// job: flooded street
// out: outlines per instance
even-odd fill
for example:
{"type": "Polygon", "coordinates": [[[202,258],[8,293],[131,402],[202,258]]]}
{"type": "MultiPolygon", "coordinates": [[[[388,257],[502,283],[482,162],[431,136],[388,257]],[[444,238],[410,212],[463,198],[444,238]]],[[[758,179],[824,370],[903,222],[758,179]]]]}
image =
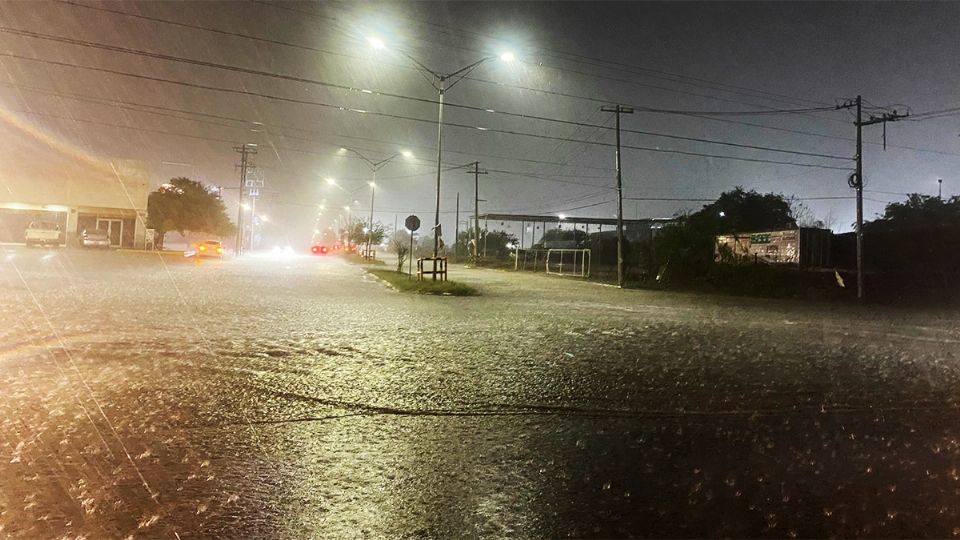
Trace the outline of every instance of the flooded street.
{"type": "Polygon", "coordinates": [[[900,311],[617,289],[561,279],[454,267],[451,274],[481,289],[482,297],[424,297],[398,293],[336,257],[265,256],[195,262],[149,254],[6,248],[0,256],[0,538],[265,537],[359,538],[764,536],[771,537],[960,536],[960,346],[960,315],[948,312],[900,311]]]}

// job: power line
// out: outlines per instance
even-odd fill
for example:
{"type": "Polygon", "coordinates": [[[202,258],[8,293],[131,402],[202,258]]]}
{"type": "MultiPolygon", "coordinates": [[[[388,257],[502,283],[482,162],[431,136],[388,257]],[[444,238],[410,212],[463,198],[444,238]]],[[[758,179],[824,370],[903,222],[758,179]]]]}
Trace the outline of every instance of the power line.
{"type": "MultiPolygon", "coordinates": [[[[630,80],[613,77],[595,73],[586,72],[554,65],[550,65],[543,62],[537,62],[532,65],[569,73],[606,80],[625,83],[637,86],[667,91],[669,92],[705,98],[720,101],[766,108],[773,108],[767,106],[719,97],[707,94],[703,94],[666,87],[653,85],[630,80]]],[[[326,20],[339,25],[339,21],[335,18],[321,15],[309,10],[305,10],[261,0],[249,0],[254,3],[261,4],[275,8],[308,15],[314,18],[326,20]]],[[[487,52],[463,46],[458,39],[458,43],[442,43],[445,47],[486,55],[487,52]]],[[[441,43],[421,39],[419,41],[430,43],[441,43]]],[[[679,82],[683,84],[692,84],[679,81],[671,80],[671,82],[679,82]]],[[[740,93],[727,90],[720,90],[729,93],[740,93]]],[[[343,33],[350,35],[347,31],[343,33]]]]}
{"type": "MultiPolygon", "coordinates": [[[[371,111],[326,103],[272,95],[232,88],[224,88],[126,72],[110,69],[25,56],[12,53],[0,53],[0,57],[8,57],[66,67],[95,71],[194,88],[263,98],[291,103],[310,105],[347,112],[434,124],[434,120],[424,119],[395,114],[371,111]]],[[[758,163],[765,163],[839,170],[847,170],[846,168],[796,162],[703,153],[632,145],[623,145],[624,148],[649,152],[701,157],[758,163]]],[[[569,138],[506,130],[446,122],[446,126],[527,137],[605,146],[612,146],[612,144],[593,141],[586,141],[569,138]]]]}
{"type": "MultiPolygon", "coordinates": [[[[14,112],[75,122],[147,133],[151,133],[188,138],[235,145],[240,143],[234,140],[176,132],[171,131],[132,126],[66,116],[36,111],[10,110],[14,112]]],[[[568,184],[578,185],[586,187],[597,188],[595,184],[563,180],[549,177],[530,174],[522,172],[496,169],[495,172],[510,175],[568,184]]],[[[380,180],[395,180],[422,177],[433,173],[417,173],[419,174],[399,175],[383,177],[380,180]]],[[[324,155],[312,151],[274,145],[274,149],[291,152],[314,155],[324,155]]],[[[443,172],[460,169],[470,165],[454,165],[443,168],[443,172]]],[[[422,161],[434,161],[417,158],[422,161]]]]}
{"type": "MultiPolygon", "coordinates": [[[[235,129],[247,129],[251,126],[256,127],[271,127],[279,129],[285,129],[319,135],[331,134],[331,131],[321,131],[273,123],[254,121],[236,117],[206,113],[162,106],[76,94],[57,92],[52,90],[6,82],[0,82],[0,86],[15,88],[38,94],[47,95],[151,114],[163,117],[173,118],[235,129]],[[175,113],[212,118],[247,124],[249,126],[240,126],[185,117],[170,113],[175,113]]],[[[550,161],[455,150],[447,150],[453,153],[474,156],[490,157],[503,160],[524,162],[561,167],[592,169],[610,171],[614,169],[584,165],[572,165],[550,161]]],[[[333,133],[337,137],[362,140],[383,144],[394,145],[397,143],[372,138],[353,136],[333,133]]],[[[310,139],[269,131],[261,132],[282,137],[310,142],[323,142],[323,138],[317,139],[310,139]]],[[[436,150],[431,146],[403,143],[408,147],[436,150]]],[[[570,175],[582,178],[600,176],[570,175]]],[[[375,152],[380,150],[366,148],[362,149],[375,152]]],[[[332,146],[339,145],[332,143],[323,143],[332,146]]]]}
{"type": "MultiPolygon", "coordinates": [[[[598,58],[571,52],[546,48],[536,49],[558,59],[570,61],[577,61],[610,69],[610,65],[625,68],[625,72],[639,74],[645,76],[660,76],[655,78],[664,78],[671,82],[678,82],[682,84],[695,85],[682,79],[694,81],[700,86],[711,88],[730,93],[739,93],[724,88],[746,91],[767,96],[774,100],[784,102],[803,102],[821,105],[828,105],[827,103],[794,96],[775,93],[764,90],[729,84],[711,80],[668,72],[638,65],[598,58]],[[572,60],[557,55],[563,55],[573,57],[580,60],[572,60]],[[644,73],[637,73],[629,69],[639,70],[644,73]]],[[[422,21],[401,14],[400,17],[422,25],[440,28],[442,32],[460,40],[465,33],[488,41],[492,36],[463,27],[455,27],[427,21],[422,21]]],[[[262,1],[257,3],[273,5],[262,1]]]]}
{"type": "MultiPolygon", "coordinates": [[[[125,16],[235,37],[253,40],[260,42],[289,47],[356,60],[365,59],[360,56],[277,40],[181,22],[95,6],[87,5],[69,0],[57,0],[65,4],[125,16]]],[[[710,117],[693,111],[669,110],[644,107],[634,104],[634,108],[648,112],[664,114],[676,114],[702,118],[707,120],[737,124],[763,129],[767,129],[830,139],[854,141],[853,138],[829,135],[825,134],[753,123],[733,121],[728,119],[710,117]]],[[[583,99],[604,104],[610,100],[601,99],[542,89],[504,83],[466,76],[464,78],[475,82],[577,99],[583,99]]],[[[951,116],[960,111],[960,107],[922,114],[914,120],[923,120],[951,116]],[[948,113],[938,117],[934,113],[948,113]]],[[[958,153],[899,145],[888,145],[895,148],[946,155],[960,156],[958,153]]],[[[712,82],[718,85],[755,91],[781,97],[791,97],[722,83],[712,82]]],[[[394,62],[389,65],[411,70],[420,71],[411,66],[394,62]]],[[[709,82],[704,79],[661,72],[671,76],[709,82]]],[[[793,98],[794,100],[817,104],[822,102],[800,98],[793,98]]],[[[601,59],[591,59],[611,64],[630,65],[601,59]]],[[[561,51],[561,53],[585,58],[589,57],[561,51]]],[[[658,72],[647,68],[633,66],[639,70],[658,72]]],[[[278,8],[282,8],[266,2],[255,2],[278,8]]],[[[303,11],[316,17],[325,18],[319,15],[303,11]]],[[[867,142],[867,144],[878,145],[882,143],[867,142]]],[[[432,25],[436,23],[423,22],[432,25]]]]}
{"type": "MultiPolygon", "coordinates": [[[[341,84],[270,72],[182,57],[58,36],[0,26],[0,32],[21,36],[116,52],[205,67],[322,86],[335,89],[407,100],[423,103],[438,104],[433,99],[421,98],[386,92],[364,89],[341,84]]],[[[797,155],[847,160],[852,158],[845,156],[839,156],[762,146],[737,143],[639,130],[623,129],[624,132],[670,139],[797,155]]],[[[448,106],[472,111],[499,114],[517,118],[578,126],[585,124],[574,121],[468,105],[449,103],[448,106]]],[[[779,113],[794,114],[800,109],[764,111],[762,114],[779,113]]],[[[761,114],[762,113],[740,112],[714,112],[709,114],[723,115],[732,114],[761,114]]],[[[832,107],[805,110],[836,110],[832,107]]],[[[587,127],[597,127],[610,128],[596,125],[585,125],[587,127]]],[[[707,114],[701,111],[690,114],[707,114]]]]}

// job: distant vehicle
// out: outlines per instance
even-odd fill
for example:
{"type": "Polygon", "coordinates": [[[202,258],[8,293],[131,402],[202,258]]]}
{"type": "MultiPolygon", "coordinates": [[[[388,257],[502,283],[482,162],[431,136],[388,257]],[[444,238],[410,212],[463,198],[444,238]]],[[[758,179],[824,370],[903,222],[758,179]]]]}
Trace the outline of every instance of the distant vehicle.
{"type": "Polygon", "coordinates": [[[329,250],[325,245],[316,244],[311,247],[311,252],[316,255],[324,255],[328,254],[329,250]]]}
{"type": "Polygon", "coordinates": [[[81,247],[88,247],[109,248],[111,245],[108,231],[101,228],[96,228],[94,229],[86,229],[82,232],[81,239],[81,247]]]}
{"type": "Polygon", "coordinates": [[[196,247],[196,253],[198,257],[213,257],[222,259],[224,250],[220,241],[214,240],[208,240],[197,244],[196,247]]]}
{"type": "Polygon", "coordinates": [[[61,243],[61,226],[55,222],[49,221],[32,221],[29,225],[25,232],[25,242],[28,247],[39,245],[55,245],[59,246],[61,243]]]}

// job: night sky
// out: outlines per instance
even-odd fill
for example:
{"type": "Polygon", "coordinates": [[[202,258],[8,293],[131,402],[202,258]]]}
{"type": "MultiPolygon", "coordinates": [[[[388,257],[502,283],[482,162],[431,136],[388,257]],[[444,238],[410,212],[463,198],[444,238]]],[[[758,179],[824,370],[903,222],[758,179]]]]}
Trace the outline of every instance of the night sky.
{"type": "MultiPolygon", "coordinates": [[[[924,114],[960,106],[957,46],[960,41],[960,3],[456,3],[84,2],[0,3],[1,172],[23,167],[41,151],[61,153],[64,144],[94,155],[145,160],[152,167],[155,186],[172,176],[187,176],[226,188],[238,185],[236,143],[258,143],[256,161],[266,186],[257,211],[270,216],[272,241],[307,242],[319,207],[326,200],[322,226],[328,226],[347,203],[357,216],[369,213],[369,171],[361,160],[337,152],[347,146],[377,161],[407,149],[415,158],[398,157],[379,172],[375,216],[392,228],[395,216],[417,213],[426,224],[433,220],[436,144],[436,91],[400,50],[433,70],[450,73],[483,57],[511,50],[518,60],[485,62],[446,94],[443,168],[479,161],[490,173],[481,177],[481,212],[514,212],[606,217],[615,216],[614,118],[599,107],[618,102],[638,109],[621,120],[624,133],[624,163],[625,217],[666,217],[702,206],[704,200],[736,186],[794,195],[836,231],[850,230],[855,206],[846,182],[855,154],[853,115],[844,109],[773,114],[769,111],[826,108],[862,93],[870,112],[909,110],[915,118],[887,125],[887,150],[880,145],[883,125],[864,127],[865,213],[868,219],[910,191],[935,195],[941,177],[945,196],[960,192],[960,116],[924,114]],[[372,49],[367,38],[377,36],[388,47],[372,49]],[[62,145],[30,135],[32,126],[62,145]]],[[[469,216],[473,176],[453,168],[443,174],[442,213],[446,241],[452,240],[456,193],[461,195],[461,220],[469,216]]],[[[235,189],[223,192],[232,216],[237,205],[235,189]]]]}

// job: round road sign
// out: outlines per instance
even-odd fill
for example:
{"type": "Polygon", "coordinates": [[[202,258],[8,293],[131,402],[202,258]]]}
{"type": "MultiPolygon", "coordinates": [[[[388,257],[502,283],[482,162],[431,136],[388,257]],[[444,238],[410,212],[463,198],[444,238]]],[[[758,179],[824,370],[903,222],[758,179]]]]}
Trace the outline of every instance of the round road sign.
{"type": "Polygon", "coordinates": [[[405,226],[408,230],[412,232],[417,231],[420,227],[421,223],[419,218],[415,215],[409,215],[405,220],[405,226]]]}

